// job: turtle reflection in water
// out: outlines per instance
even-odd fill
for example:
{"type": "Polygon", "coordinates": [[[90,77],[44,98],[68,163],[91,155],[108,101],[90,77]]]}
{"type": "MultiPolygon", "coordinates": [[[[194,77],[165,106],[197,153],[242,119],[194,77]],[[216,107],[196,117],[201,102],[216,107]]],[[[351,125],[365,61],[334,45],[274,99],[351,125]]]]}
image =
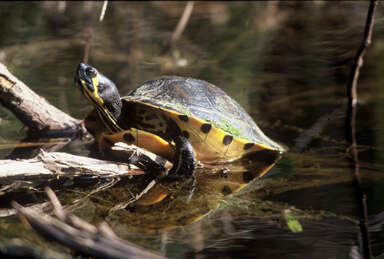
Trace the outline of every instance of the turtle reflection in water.
{"type": "Polygon", "coordinates": [[[187,225],[200,220],[213,213],[223,204],[231,203],[233,195],[248,187],[262,187],[262,181],[259,186],[250,184],[256,179],[263,175],[274,166],[274,165],[281,157],[277,152],[261,151],[256,156],[252,155],[251,156],[234,162],[229,165],[207,165],[203,168],[198,168],[196,175],[196,185],[193,194],[191,196],[189,181],[179,182],[177,188],[172,181],[165,181],[152,187],[149,191],[141,195],[142,190],[146,187],[146,175],[139,176],[140,180],[126,178],[112,187],[92,195],[93,199],[97,204],[98,211],[97,214],[108,215],[106,219],[113,227],[117,223],[121,229],[120,223],[128,226],[130,230],[149,233],[160,232],[178,227],[187,225]]]}
{"type": "Polygon", "coordinates": [[[220,89],[208,82],[196,79],[171,76],[151,80],[140,85],[125,97],[121,98],[114,83],[91,66],[81,63],[76,72],[75,81],[83,94],[94,106],[95,110],[89,114],[85,120],[85,126],[96,138],[101,151],[106,143],[112,144],[118,142],[137,145],[172,161],[173,166],[167,175],[177,178],[189,178],[195,174],[197,161],[205,163],[213,163],[233,161],[253,152],[267,150],[280,154],[285,151],[283,147],[265,136],[253,120],[239,104],[220,89]]]}

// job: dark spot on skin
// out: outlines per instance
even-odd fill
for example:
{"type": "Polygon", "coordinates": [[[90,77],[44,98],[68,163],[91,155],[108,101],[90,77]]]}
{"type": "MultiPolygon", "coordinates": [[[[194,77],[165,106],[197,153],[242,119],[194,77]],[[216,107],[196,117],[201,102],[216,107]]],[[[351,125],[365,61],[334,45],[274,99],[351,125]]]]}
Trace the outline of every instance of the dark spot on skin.
{"type": "Polygon", "coordinates": [[[134,143],[135,139],[133,135],[129,133],[125,133],[123,137],[126,142],[130,144],[134,143]]]}
{"type": "Polygon", "coordinates": [[[231,188],[227,185],[225,185],[222,189],[221,191],[223,195],[227,195],[232,193],[232,192],[231,188]]]}
{"type": "Polygon", "coordinates": [[[207,123],[205,124],[203,124],[200,129],[201,129],[202,132],[206,134],[208,134],[210,131],[212,127],[212,125],[207,123]]]}
{"type": "Polygon", "coordinates": [[[247,171],[248,172],[244,172],[243,175],[243,181],[246,183],[248,183],[254,179],[254,177],[251,172],[247,171]]]}
{"type": "Polygon", "coordinates": [[[180,115],[178,116],[181,121],[188,122],[188,116],[186,115],[180,115]]]}
{"type": "Polygon", "coordinates": [[[225,135],[227,136],[224,136],[223,140],[223,144],[227,146],[227,145],[231,144],[231,143],[233,140],[233,136],[229,135],[225,135]]]}
{"type": "Polygon", "coordinates": [[[188,139],[190,135],[189,132],[185,131],[182,131],[182,135],[186,138],[188,139]]]}
{"type": "Polygon", "coordinates": [[[254,145],[254,143],[248,143],[244,145],[244,150],[247,150],[253,147],[254,145]]]}

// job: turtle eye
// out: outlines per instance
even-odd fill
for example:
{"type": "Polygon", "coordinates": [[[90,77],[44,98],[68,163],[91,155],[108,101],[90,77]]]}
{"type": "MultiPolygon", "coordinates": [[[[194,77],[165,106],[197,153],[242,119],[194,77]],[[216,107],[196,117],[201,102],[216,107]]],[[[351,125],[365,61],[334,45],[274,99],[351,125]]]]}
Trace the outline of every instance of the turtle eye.
{"type": "Polygon", "coordinates": [[[96,70],[92,67],[87,67],[85,70],[85,74],[90,77],[95,77],[96,75],[96,70]]]}

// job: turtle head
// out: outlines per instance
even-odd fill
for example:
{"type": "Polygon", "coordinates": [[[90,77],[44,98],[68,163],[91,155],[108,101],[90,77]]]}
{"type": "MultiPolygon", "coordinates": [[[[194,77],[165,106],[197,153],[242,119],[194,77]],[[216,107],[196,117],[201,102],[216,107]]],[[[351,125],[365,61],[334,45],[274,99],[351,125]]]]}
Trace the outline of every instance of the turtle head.
{"type": "Polygon", "coordinates": [[[122,104],[118,90],[116,86],[112,81],[102,74],[95,68],[84,63],[80,63],[77,69],[75,76],[75,82],[78,86],[83,94],[95,107],[99,112],[105,113],[106,117],[110,116],[112,117],[108,119],[112,119],[117,120],[121,113],[122,104]]]}

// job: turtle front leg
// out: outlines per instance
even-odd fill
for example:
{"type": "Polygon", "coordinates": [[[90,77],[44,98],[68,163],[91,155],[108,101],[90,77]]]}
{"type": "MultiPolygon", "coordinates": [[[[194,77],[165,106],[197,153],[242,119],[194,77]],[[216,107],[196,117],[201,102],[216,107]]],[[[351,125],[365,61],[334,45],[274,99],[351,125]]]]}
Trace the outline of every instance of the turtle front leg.
{"type": "Polygon", "coordinates": [[[172,177],[178,178],[182,177],[187,178],[193,177],[196,169],[197,163],[193,146],[190,143],[184,136],[178,136],[174,138],[175,148],[175,153],[173,161],[173,166],[169,172],[167,177],[174,178],[172,177]]]}

